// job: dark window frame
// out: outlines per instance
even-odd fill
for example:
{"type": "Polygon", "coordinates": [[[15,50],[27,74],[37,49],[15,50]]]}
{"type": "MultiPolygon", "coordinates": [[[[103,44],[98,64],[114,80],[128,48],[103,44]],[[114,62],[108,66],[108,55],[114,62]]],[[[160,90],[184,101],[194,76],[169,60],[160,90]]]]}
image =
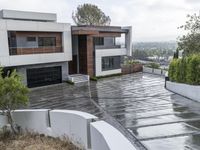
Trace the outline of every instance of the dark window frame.
{"type": "Polygon", "coordinates": [[[32,36],[27,36],[29,37],[26,37],[27,42],[36,42],[36,37],[32,36]]]}
{"type": "Polygon", "coordinates": [[[38,47],[56,47],[56,37],[38,37],[38,47]],[[48,38],[49,41],[47,41],[48,38]],[[49,40],[50,39],[52,40],[49,40]]]}
{"type": "Polygon", "coordinates": [[[104,44],[104,37],[94,37],[94,41],[95,45],[99,46],[103,46],[104,44]]]}
{"type": "Polygon", "coordinates": [[[121,67],[121,57],[119,56],[109,56],[107,57],[102,57],[102,71],[106,71],[111,70],[120,69],[121,67]]]}

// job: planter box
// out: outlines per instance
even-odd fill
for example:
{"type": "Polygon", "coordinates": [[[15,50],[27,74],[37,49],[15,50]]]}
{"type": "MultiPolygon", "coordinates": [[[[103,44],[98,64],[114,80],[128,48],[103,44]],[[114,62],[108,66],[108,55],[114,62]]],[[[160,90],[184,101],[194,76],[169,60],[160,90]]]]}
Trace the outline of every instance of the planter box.
{"type": "Polygon", "coordinates": [[[145,73],[149,73],[157,75],[165,76],[165,75],[167,71],[162,69],[155,69],[148,67],[144,67],[143,65],[143,72],[145,73]]]}
{"type": "Polygon", "coordinates": [[[162,75],[162,70],[160,69],[153,69],[153,73],[157,75],[162,75]]]}
{"type": "Polygon", "coordinates": [[[135,65],[126,66],[122,66],[122,74],[128,74],[137,72],[141,72],[142,70],[142,64],[133,64],[135,65]]]}
{"type": "Polygon", "coordinates": [[[143,67],[143,72],[146,73],[153,73],[153,69],[148,67],[143,67]]]}
{"type": "Polygon", "coordinates": [[[189,85],[187,84],[177,83],[169,81],[166,81],[166,88],[171,91],[178,94],[193,100],[200,102],[200,86],[189,85]]]}
{"type": "Polygon", "coordinates": [[[162,70],[162,75],[165,76],[166,76],[167,71],[166,70],[162,70]]]}

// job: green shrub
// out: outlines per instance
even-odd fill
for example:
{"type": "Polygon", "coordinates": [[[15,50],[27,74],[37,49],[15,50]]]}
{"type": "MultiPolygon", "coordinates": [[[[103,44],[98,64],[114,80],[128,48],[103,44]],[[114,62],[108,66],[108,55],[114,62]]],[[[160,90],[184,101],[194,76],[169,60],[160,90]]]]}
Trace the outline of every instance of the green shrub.
{"type": "Polygon", "coordinates": [[[99,80],[98,79],[97,77],[90,77],[90,80],[95,81],[99,80]]]}
{"type": "Polygon", "coordinates": [[[69,80],[68,80],[65,82],[71,85],[74,85],[74,82],[73,82],[69,80]]]}
{"type": "Polygon", "coordinates": [[[150,63],[145,66],[152,68],[157,69],[159,69],[160,68],[160,64],[156,63],[150,63]]]}
{"type": "Polygon", "coordinates": [[[126,66],[128,66],[136,64],[140,64],[140,62],[133,59],[125,59],[124,64],[126,66]]]}
{"type": "Polygon", "coordinates": [[[172,61],[171,62],[169,68],[169,72],[168,72],[170,80],[173,81],[180,83],[185,83],[195,85],[200,85],[200,55],[194,55],[179,59],[175,59],[172,61]]]}
{"type": "Polygon", "coordinates": [[[176,69],[177,59],[173,59],[170,64],[168,74],[171,81],[176,81],[176,75],[175,77],[176,71],[176,69]]]}
{"type": "Polygon", "coordinates": [[[196,85],[200,85],[200,55],[192,55],[188,62],[188,69],[187,78],[187,82],[190,84],[196,85]]]}

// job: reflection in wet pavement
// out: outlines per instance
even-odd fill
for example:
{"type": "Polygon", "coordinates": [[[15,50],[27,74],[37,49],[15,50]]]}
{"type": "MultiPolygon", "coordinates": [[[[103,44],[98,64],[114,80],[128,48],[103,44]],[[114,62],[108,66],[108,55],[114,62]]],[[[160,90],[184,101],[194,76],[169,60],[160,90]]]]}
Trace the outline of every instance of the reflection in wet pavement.
{"type": "Polygon", "coordinates": [[[138,73],[138,74],[127,75],[99,80],[98,82],[90,82],[90,89],[87,85],[83,86],[72,86],[67,84],[63,84],[41,88],[33,89],[30,95],[30,107],[33,108],[66,109],[70,109],[84,111],[91,113],[110,123],[108,118],[105,114],[105,112],[131,134],[137,137],[148,149],[157,150],[179,150],[186,149],[191,150],[195,149],[196,150],[200,149],[200,103],[197,103],[167,91],[164,87],[164,78],[158,76],[147,74],[138,73]],[[90,98],[91,95],[92,101],[90,98]]]}

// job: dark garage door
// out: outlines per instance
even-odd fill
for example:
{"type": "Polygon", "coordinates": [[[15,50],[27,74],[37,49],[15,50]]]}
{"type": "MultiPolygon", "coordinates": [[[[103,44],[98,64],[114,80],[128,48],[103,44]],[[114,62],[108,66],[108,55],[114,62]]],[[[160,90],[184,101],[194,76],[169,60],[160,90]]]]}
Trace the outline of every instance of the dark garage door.
{"type": "Polygon", "coordinates": [[[61,66],[57,67],[49,67],[41,68],[27,69],[27,83],[29,88],[34,87],[43,86],[53,84],[60,83],[62,82],[61,67],[61,66]]]}

